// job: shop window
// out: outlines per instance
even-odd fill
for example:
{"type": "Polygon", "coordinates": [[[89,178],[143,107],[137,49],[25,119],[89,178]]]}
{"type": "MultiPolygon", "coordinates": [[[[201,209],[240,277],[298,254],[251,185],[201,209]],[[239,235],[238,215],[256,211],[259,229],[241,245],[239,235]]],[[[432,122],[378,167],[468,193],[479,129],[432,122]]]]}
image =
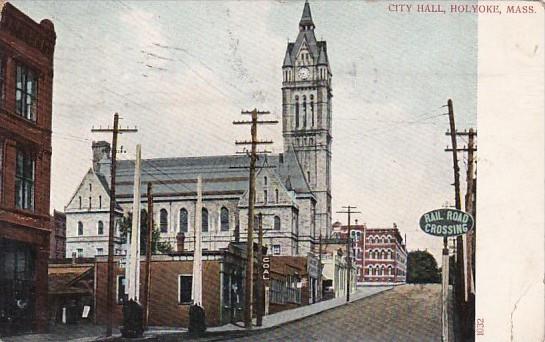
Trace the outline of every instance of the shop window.
{"type": "Polygon", "coordinates": [[[191,304],[192,300],[192,275],[179,275],[179,281],[178,285],[179,291],[179,304],[191,304]]]}
{"type": "Polygon", "coordinates": [[[31,154],[20,151],[17,151],[16,164],[16,208],[34,210],[34,194],[35,172],[35,162],[31,154]]]}
{"type": "Polygon", "coordinates": [[[37,85],[38,83],[36,74],[24,65],[18,65],[16,72],[16,113],[27,119],[36,122],[37,100],[37,85]]]}

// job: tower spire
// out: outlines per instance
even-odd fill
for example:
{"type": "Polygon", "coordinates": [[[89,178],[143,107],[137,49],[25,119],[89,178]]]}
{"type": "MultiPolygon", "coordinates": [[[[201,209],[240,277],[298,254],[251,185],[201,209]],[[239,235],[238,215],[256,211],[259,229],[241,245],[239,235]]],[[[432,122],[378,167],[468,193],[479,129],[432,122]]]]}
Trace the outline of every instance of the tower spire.
{"type": "Polygon", "coordinates": [[[299,25],[300,30],[312,30],[316,27],[315,26],[313,22],[309,2],[308,4],[308,0],[305,1],[303,12],[299,25]]]}

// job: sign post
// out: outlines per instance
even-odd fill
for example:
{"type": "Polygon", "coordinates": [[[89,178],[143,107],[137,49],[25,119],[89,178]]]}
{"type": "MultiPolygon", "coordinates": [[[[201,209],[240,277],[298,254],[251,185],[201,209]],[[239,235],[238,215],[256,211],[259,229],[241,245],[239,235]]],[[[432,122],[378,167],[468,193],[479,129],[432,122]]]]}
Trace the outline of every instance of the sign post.
{"type": "Polygon", "coordinates": [[[420,219],[420,227],[425,233],[443,238],[442,269],[442,314],[441,318],[442,322],[442,342],[448,342],[448,331],[448,297],[449,275],[449,251],[447,241],[448,237],[459,236],[465,234],[473,228],[474,222],[473,217],[469,214],[460,210],[448,208],[443,208],[430,211],[422,215],[420,219]]]}

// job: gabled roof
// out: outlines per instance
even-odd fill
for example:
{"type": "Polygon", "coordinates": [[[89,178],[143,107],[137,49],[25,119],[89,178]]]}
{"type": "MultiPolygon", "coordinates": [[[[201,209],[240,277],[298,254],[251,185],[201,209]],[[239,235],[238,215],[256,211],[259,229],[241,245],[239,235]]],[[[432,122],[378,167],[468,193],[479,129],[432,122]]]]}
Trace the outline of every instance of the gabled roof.
{"type": "MultiPolygon", "coordinates": [[[[82,179],[80,183],[73,194],[72,195],[66,206],[68,207],[70,204],[74,199],[78,192],[83,186],[83,184],[87,176],[90,175],[96,178],[99,182],[107,194],[110,194],[110,191],[109,186],[104,176],[104,175],[95,172],[93,168],[90,168],[82,179]]],[[[118,209],[120,209],[119,206],[118,209]]]]}
{"type": "Polygon", "coordinates": [[[289,42],[286,51],[286,52],[283,63],[283,67],[290,66],[290,67],[293,66],[293,63],[291,55],[291,51],[293,47],[294,44],[289,42]]]}
{"type": "MultiPolygon", "coordinates": [[[[145,185],[149,182],[153,182],[153,191],[155,195],[172,196],[196,196],[196,180],[198,175],[202,175],[203,183],[203,195],[229,195],[240,196],[244,194],[248,188],[249,171],[245,167],[249,165],[249,157],[242,155],[224,155],[222,156],[186,157],[176,158],[148,159],[141,161],[142,170],[141,177],[142,186],[141,190],[142,196],[146,196],[147,187],[145,185]]],[[[294,151],[291,147],[286,154],[280,155],[272,155],[259,161],[260,164],[267,162],[269,166],[273,166],[270,172],[275,172],[284,185],[288,182],[296,193],[303,193],[312,194],[311,190],[305,179],[304,173],[294,151]]],[[[132,198],[133,194],[134,166],[134,160],[119,160],[117,165],[116,178],[116,198],[132,198]]]]}

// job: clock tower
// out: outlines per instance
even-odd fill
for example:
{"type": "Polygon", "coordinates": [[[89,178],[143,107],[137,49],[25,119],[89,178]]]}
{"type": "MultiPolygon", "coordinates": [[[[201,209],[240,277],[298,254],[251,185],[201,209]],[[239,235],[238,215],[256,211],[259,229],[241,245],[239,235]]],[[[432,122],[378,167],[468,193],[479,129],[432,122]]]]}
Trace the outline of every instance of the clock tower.
{"type": "Polygon", "coordinates": [[[321,233],[324,237],[329,235],[331,227],[331,144],[332,140],[331,129],[331,101],[332,97],[331,82],[331,72],[328,59],[326,42],[317,40],[314,32],[315,26],[311,15],[310,6],[307,0],[304,6],[303,14],[299,23],[299,32],[295,42],[288,42],[287,48],[282,67],[283,77],[282,90],[283,118],[282,122],[284,146],[285,152],[291,147],[296,153],[309,185],[317,200],[315,211],[316,237],[321,233]]]}

